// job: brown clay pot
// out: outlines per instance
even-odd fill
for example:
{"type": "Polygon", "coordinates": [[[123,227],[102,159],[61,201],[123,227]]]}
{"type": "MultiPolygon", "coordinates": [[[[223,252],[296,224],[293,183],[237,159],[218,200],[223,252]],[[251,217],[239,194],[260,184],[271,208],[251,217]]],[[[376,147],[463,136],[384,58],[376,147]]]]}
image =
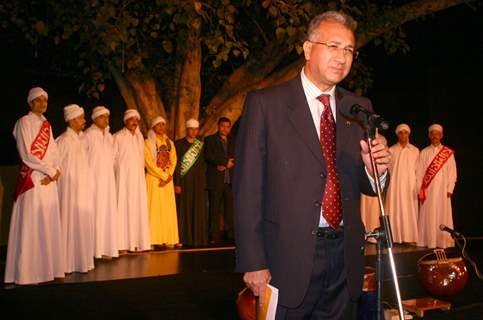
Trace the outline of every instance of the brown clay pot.
{"type": "Polygon", "coordinates": [[[443,259],[436,259],[436,255],[429,255],[420,260],[417,267],[418,278],[425,289],[435,296],[451,296],[456,294],[465,287],[468,279],[468,274],[466,266],[462,258],[460,257],[455,257],[443,259]]]}

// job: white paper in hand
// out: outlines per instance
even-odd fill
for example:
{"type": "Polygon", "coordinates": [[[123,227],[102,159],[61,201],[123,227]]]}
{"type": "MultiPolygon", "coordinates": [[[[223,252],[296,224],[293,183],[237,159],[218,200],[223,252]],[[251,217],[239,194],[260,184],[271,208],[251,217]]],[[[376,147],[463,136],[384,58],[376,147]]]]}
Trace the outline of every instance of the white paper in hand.
{"type": "Polygon", "coordinates": [[[263,304],[259,307],[257,320],[275,320],[276,311],[278,303],[278,298],[279,290],[275,287],[268,284],[265,293],[265,300],[263,304]]]}

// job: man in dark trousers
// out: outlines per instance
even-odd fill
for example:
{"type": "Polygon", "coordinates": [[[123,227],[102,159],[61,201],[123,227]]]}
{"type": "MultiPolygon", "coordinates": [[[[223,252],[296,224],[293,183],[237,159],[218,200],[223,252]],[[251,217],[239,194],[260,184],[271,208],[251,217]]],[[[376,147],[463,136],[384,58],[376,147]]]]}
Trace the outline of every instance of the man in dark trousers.
{"type": "MultiPolygon", "coordinates": [[[[279,288],[279,300],[276,319],[355,319],[358,299],[362,291],[364,247],[364,229],[361,221],[359,204],[360,192],[374,196],[374,185],[367,143],[363,139],[363,130],[354,118],[348,116],[350,107],[355,103],[372,110],[370,101],[337,86],[348,74],[356,54],[355,31],[356,21],[343,13],[331,11],[317,16],[310,22],[303,47],[306,63],[299,76],[278,86],[248,93],[238,134],[236,151],[237,169],[234,185],[234,193],[237,270],[244,273],[245,284],[263,301],[267,283],[279,288]]],[[[390,158],[385,138],[378,136],[373,142],[373,149],[383,187],[388,183],[387,168],[390,158]]]]}
{"type": "Polygon", "coordinates": [[[234,151],[235,147],[234,140],[230,135],[231,129],[231,121],[227,118],[223,117],[218,120],[218,130],[216,134],[206,137],[205,142],[205,157],[207,165],[207,186],[209,197],[210,242],[213,244],[220,244],[224,241],[231,244],[233,241],[233,201],[232,188],[233,170],[235,163],[234,151]]]}

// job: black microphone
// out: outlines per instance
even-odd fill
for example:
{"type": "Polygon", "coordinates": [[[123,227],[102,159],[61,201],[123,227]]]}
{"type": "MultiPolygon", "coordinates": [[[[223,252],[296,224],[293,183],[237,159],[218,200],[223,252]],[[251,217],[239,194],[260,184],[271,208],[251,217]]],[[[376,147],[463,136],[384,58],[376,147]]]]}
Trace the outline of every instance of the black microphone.
{"type": "Polygon", "coordinates": [[[358,104],[354,104],[350,109],[350,114],[354,116],[355,116],[360,113],[362,113],[366,115],[367,119],[368,122],[372,123],[376,127],[384,131],[388,129],[390,124],[379,115],[372,112],[363,107],[358,104]]]}
{"type": "Polygon", "coordinates": [[[460,237],[461,235],[460,233],[448,227],[443,224],[439,224],[441,225],[439,227],[441,231],[445,231],[451,234],[452,237],[460,237]]]}

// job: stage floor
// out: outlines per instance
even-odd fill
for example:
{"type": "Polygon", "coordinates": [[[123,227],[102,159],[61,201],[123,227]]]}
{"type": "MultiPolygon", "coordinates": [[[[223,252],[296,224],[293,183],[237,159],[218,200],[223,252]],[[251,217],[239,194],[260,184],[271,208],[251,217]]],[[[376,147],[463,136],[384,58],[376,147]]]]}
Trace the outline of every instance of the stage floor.
{"type": "MultiPolygon", "coordinates": [[[[234,273],[235,261],[235,247],[230,247],[219,248],[168,250],[126,254],[111,260],[95,260],[96,268],[87,274],[75,273],[66,275],[65,278],[37,285],[20,286],[6,285],[0,291],[0,304],[15,314],[15,319],[30,319],[41,315],[53,318],[90,319],[159,319],[160,314],[165,319],[236,319],[236,300],[238,293],[244,286],[241,273],[234,273]]],[[[453,303],[450,311],[433,311],[426,313],[424,319],[453,320],[483,319],[483,282],[475,278],[473,270],[469,268],[470,278],[465,289],[456,296],[443,299],[453,303]]],[[[431,250],[408,245],[395,245],[394,251],[402,300],[430,296],[419,283],[416,273],[418,259],[431,250]]],[[[384,285],[384,297],[385,305],[394,305],[395,301],[392,280],[385,258],[384,285]]],[[[366,266],[375,266],[375,244],[366,244],[366,266]]],[[[482,262],[481,243],[469,245],[469,249],[479,266],[482,262]]],[[[0,268],[4,271],[4,263],[0,268]]]]}
{"type": "MultiPolygon", "coordinates": [[[[99,281],[117,280],[150,277],[163,276],[188,273],[211,272],[233,272],[235,268],[235,247],[221,247],[217,248],[189,249],[169,249],[158,251],[152,251],[136,253],[128,253],[109,260],[99,259],[95,259],[95,268],[87,273],[76,273],[66,274],[65,278],[57,279],[53,281],[40,284],[45,285],[56,283],[77,283],[99,281]]],[[[396,254],[420,251],[426,251],[429,249],[403,244],[405,245],[395,244],[393,251],[396,254]]],[[[367,243],[365,253],[368,259],[376,254],[376,248],[375,244],[367,243]]],[[[8,284],[3,286],[6,290],[16,286],[8,284]]],[[[0,273],[3,281],[3,277],[4,265],[0,273]]]]}

